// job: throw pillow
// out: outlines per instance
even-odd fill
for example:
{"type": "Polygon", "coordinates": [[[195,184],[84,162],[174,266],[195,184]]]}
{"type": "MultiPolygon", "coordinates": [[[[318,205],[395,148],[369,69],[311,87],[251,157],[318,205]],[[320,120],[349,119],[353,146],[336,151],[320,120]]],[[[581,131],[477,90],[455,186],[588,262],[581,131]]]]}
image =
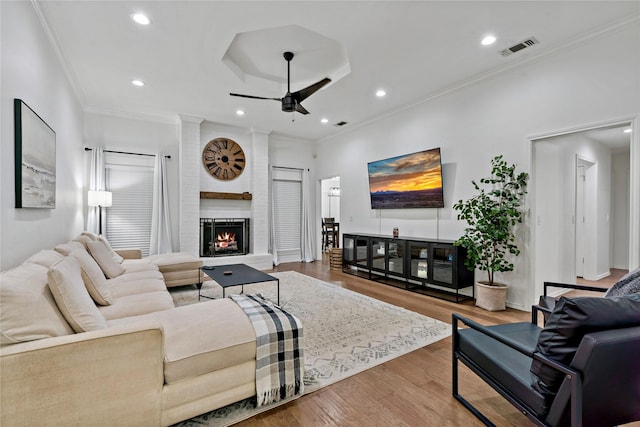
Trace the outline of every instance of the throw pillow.
{"type": "Polygon", "coordinates": [[[82,249],[83,250],[75,250],[71,252],[70,256],[77,260],[81,268],[81,275],[85,286],[90,295],[97,304],[104,305],[109,305],[113,302],[106,278],[100,267],[86,250],[82,249]]]}
{"type": "Polygon", "coordinates": [[[628,273],[624,276],[617,282],[605,293],[604,297],[610,297],[621,296],[640,292],[640,267],[628,273]]]}
{"type": "Polygon", "coordinates": [[[98,241],[99,241],[103,242],[109,251],[112,257],[118,264],[122,264],[124,260],[124,258],[114,251],[107,239],[106,239],[101,235],[99,236],[98,237],[98,241]]]}
{"type": "Polygon", "coordinates": [[[84,231],[80,234],[89,237],[90,239],[94,241],[98,240],[98,235],[94,233],[88,231],[84,231]]]}
{"type": "Polygon", "coordinates": [[[101,241],[92,241],[87,243],[87,249],[91,255],[98,264],[104,273],[106,277],[111,279],[121,275],[126,271],[123,267],[113,259],[106,245],[101,241]]]}
{"type": "Polygon", "coordinates": [[[104,318],[92,300],[83,283],[80,265],[73,257],[67,257],[51,267],[48,273],[49,286],[59,309],[62,313],[75,332],[81,332],[104,329],[108,327],[104,318]]]}
{"type": "MultiPolygon", "coordinates": [[[[594,297],[580,297],[571,299],[561,297],[549,317],[545,326],[540,333],[536,351],[558,362],[566,365],[570,364],[584,335],[594,332],[612,329],[640,326],[640,294],[623,297],[602,298],[594,297]]],[[[534,359],[531,368],[534,388],[544,395],[555,394],[558,390],[564,378],[564,374],[534,359]]]]}
{"type": "Polygon", "coordinates": [[[49,288],[47,281],[48,268],[34,263],[24,263],[19,266],[10,270],[0,273],[0,300],[1,304],[0,315],[0,342],[2,345],[73,334],[74,332],[59,309],[49,288]]]}

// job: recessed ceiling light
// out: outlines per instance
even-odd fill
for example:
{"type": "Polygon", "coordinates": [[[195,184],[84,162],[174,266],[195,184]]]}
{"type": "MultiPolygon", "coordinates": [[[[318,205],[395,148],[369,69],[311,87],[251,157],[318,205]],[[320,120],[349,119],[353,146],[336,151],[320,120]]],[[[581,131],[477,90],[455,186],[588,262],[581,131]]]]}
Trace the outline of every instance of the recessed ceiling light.
{"type": "Polygon", "coordinates": [[[623,132],[626,133],[631,133],[632,131],[632,129],[630,128],[625,129],[623,132]]]}
{"type": "Polygon", "coordinates": [[[376,96],[378,97],[382,97],[386,96],[386,92],[387,91],[380,89],[376,91],[376,96]]]}
{"type": "Polygon", "coordinates": [[[142,81],[140,80],[133,80],[131,83],[136,86],[141,87],[145,85],[146,84],[142,81]]]}
{"type": "Polygon", "coordinates": [[[484,46],[490,45],[496,42],[496,37],[492,35],[487,35],[482,39],[481,44],[484,46]]]}
{"type": "Polygon", "coordinates": [[[150,21],[148,17],[142,13],[134,13],[130,16],[134,21],[141,25],[147,25],[151,22],[150,21]]]}
{"type": "Polygon", "coordinates": [[[321,121],[321,123],[325,124],[328,123],[329,120],[326,118],[322,118],[321,121]]]}
{"type": "Polygon", "coordinates": [[[245,111],[244,111],[240,109],[238,109],[237,111],[236,109],[236,113],[238,116],[242,116],[245,115],[245,111]]]}

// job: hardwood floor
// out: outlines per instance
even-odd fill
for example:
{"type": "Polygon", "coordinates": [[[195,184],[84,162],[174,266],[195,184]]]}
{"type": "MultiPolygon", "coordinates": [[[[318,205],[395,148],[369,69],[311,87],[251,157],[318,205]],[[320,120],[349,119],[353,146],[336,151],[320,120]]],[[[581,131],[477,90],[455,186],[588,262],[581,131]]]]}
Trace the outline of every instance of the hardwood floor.
{"type": "MultiPolygon", "coordinates": [[[[480,422],[451,396],[451,338],[447,338],[302,397],[290,403],[256,416],[236,425],[245,427],[300,426],[482,426],[480,422]]],[[[470,302],[457,304],[409,292],[329,269],[328,261],[323,262],[282,264],[272,271],[296,271],[434,318],[451,324],[451,312],[457,312],[485,324],[490,324],[529,320],[531,314],[511,309],[492,313],[477,308],[470,302]]],[[[534,425],[469,370],[461,365],[460,374],[460,391],[499,426],[521,426],[534,425]]]]}
{"type": "MultiPolygon", "coordinates": [[[[244,427],[327,426],[483,426],[476,418],[451,396],[452,341],[450,337],[306,395],[287,404],[237,424],[244,427]]],[[[530,320],[530,313],[509,309],[502,312],[488,312],[475,307],[472,302],[456,304],[403,290],[332,270],[326,260],[322,262],[282,264],[271,271],[296,271],[440,320],[450,324],[452,312],[460,313],[485,325],[530,320]]],[[[459,391],[498,426],[533,426],[529,420],[463,365],[459,364],[459,391]]]]}

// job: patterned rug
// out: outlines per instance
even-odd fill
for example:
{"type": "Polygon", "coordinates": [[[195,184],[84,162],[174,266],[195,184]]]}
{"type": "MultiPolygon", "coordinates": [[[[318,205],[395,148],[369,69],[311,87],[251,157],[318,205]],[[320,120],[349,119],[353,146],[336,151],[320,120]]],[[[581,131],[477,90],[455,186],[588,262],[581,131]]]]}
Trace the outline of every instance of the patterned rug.
{"type": "MultiPolygon", "coordinates": [[[[445,323],[296,272],[279,272],[270,274],[280,279],[280,306],[301,319],[304,328],[305,394],[309,393],[449,336],[451,327],[445,323]]],[[[201,426],[218,427],[231,425],[287,402],[255,409],[253,399],[248,399],[176,424],[181,427],[201,426]]],[[[276,301],[276,282],[268,282],[259,284],[245,285],[244,293],[261,293],[270,300],[276,301]]],[[[197,303],[197,291],[191,288],[171,291],[176,306],[197,303]]],[[[212,281],[203,283],[202,294],[214,297],[222,297],[222,288],[212,281]]],[[[240,287],[226,289],[226,296],[240,292],[240,287]]]]}

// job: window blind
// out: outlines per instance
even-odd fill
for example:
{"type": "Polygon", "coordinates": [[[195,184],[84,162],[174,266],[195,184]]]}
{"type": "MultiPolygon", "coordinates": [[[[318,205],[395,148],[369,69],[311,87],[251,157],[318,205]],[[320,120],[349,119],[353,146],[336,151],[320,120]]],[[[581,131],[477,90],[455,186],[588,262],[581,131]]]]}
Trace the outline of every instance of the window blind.
{"type": "Polygon", "coordinates": [[[278,256],[281,262],[291,262],[300,261],[302,257],[301,252],[301,240],[302,190],[302,178],[301,171],[296,171],[296,174],[288,173],[288,176],[280,177],[275,172],[273,179],[273,191],[275,238],[278,256]]]}
{"type": "Polygon", "coordinates": [[[112,193],[112,206],[107,208],[106,223],[106,232],[108,240],[115,249],[134,248],[140,249],[144,257],[149,254],[151,229],[153,186],[153,168],[145,166],[121,165],[106,165],[107,187],[112,193]]]}

